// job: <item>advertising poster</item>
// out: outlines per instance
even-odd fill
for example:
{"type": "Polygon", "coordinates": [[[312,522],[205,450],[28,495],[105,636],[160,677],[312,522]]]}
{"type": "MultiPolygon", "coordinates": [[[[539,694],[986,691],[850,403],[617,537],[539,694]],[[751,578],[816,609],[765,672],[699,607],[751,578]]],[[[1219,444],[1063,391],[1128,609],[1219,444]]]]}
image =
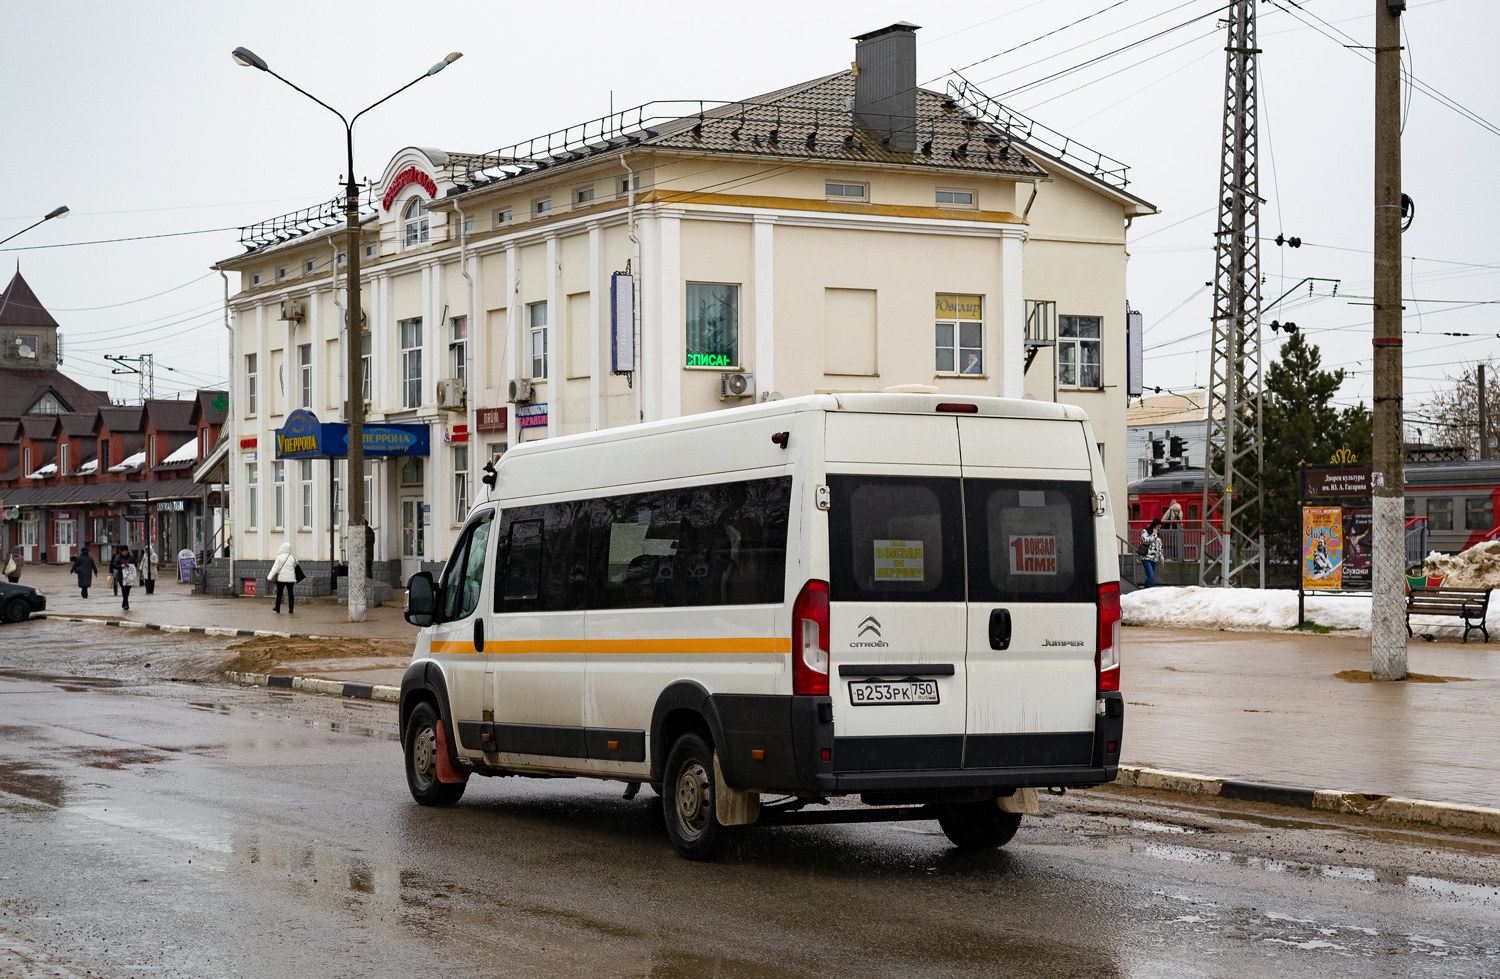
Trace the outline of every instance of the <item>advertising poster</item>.
{"type": "Polygon", "coordinates": [[[1343,511],[1343,559],[1342,588],[1355,590],[1367,590],[1371,588],[1372,549],[1372,510],[1348,508],[1343,511]]]}
{"type": "Polygon", "coordinates": [[[1303,511],[1302,542],[1302,579],[1304,589],[1338,589],[1342,587],[1343,545],[1342,507],[1304,507],[1303,511]]]}

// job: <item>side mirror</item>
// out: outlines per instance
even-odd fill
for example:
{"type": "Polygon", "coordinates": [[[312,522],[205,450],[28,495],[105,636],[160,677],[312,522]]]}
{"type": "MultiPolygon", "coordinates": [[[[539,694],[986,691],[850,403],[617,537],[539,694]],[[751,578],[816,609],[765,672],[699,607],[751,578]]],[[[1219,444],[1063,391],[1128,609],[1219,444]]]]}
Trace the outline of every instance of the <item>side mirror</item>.
{"type": "Polygon", "coordinates": [[[437,593],[438,589],[431,574],[427,572],[418,572],[408,580],[404,616],[409,623],[419,627],[431,626],[435,622],[438,608],[437,593]]]}

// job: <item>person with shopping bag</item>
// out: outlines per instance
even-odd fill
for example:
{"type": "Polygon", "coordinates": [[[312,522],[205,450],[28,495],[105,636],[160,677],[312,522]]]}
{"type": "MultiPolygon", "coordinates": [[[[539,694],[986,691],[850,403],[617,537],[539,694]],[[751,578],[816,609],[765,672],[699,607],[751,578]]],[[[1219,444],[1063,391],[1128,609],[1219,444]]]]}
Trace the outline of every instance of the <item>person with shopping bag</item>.
{"type": "Polygon", "coordinates": [[[8,582],[17,583],[19,579],[24,558],[22,548],[18,545],[13,547],[5,563],[3,572],[8,582]]]}
{"type": "Polygon", "coordinates": [[[122,598],[122,610],[127,611],[131,608],[129,602],[131,588],[137,584],[138,578],[138,569],[134,559],[127,546],[122,544],[117,547],[116,553],[110,563],[110,571],[119,587],[122,598]]]}
{"type": "Polygon", "coordinates": [[[275,584],[275,597],[273,612],[280,613],[283,593],[287,596],[287,605],[288,615],[295,613],[295,584],[306,576],[293,553],[292,544],[287,542],[281,545],[274,563],[267,577],[268,581],[275,584]]]}

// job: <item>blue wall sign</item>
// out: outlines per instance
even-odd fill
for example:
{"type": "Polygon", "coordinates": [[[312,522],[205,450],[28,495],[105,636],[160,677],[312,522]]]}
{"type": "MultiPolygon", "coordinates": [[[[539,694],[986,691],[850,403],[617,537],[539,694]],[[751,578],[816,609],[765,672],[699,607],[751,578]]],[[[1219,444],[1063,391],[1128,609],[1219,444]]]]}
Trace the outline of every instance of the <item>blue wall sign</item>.
{"type": "MultiPolygon", "coordinates": [[[[277,459],[323,458],[342,458],[348,456],[348,425],[343,423],[321,423],[313,413],[304,409],[298,409],[288,414],[285,426],[275,431],[277,459]]],[[[383,424],[368,424],[364,426],[364,453],[367,457],[426,456],[430,455],[430,431],[427,425],[383,424]]]]}
{"type": "Polygon", "coordinates": [[[544,427],[548,424],[548,403],[517,405],[515,410],[518,418],[518,424],[519,428],[544,427]]]}

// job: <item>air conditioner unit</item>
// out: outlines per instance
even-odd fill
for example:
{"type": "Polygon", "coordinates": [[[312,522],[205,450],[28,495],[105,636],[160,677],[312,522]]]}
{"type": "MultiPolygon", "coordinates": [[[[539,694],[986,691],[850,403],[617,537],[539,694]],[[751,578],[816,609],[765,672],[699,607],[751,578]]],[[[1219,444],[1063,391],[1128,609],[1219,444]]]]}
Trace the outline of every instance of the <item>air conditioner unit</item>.
{"type": "Polygon", "coordinates": [[[508,402],[519,404],[526,404],[531,402],[533,397],[532,380],[522,378],[510,381],[508,402]]]}
{"type": "Polygon", "coordinates": [[[282,301],[280,319],[295,322],[302,322],[306,316],[306,302],[299,300],[289,300],[282,301]]]}
{"type": "Polygon", "coordinates": [[[437,405],[439,409],[456,410],[462,410],[466,405],[466,388],[463,381],[456,379],[444,379],[437,382],[437,405]]]}
{"type": "MultiPolygon", "coordinates": [[[[363,403],[363,409],[362,418],[368,420],[372,410],[372,402],[366,399],[363,403]]],[[[349,402],[346,400],[342,402],[342,417],[347,420],[349,416],[349,402]]]]}
{"type": "Polygon", "coordinates": [[[755,376],[751,373],[723,373],[721,377],[721,394],[722,398],[735,397],[753,397],[755,393],[755,376]]]}

